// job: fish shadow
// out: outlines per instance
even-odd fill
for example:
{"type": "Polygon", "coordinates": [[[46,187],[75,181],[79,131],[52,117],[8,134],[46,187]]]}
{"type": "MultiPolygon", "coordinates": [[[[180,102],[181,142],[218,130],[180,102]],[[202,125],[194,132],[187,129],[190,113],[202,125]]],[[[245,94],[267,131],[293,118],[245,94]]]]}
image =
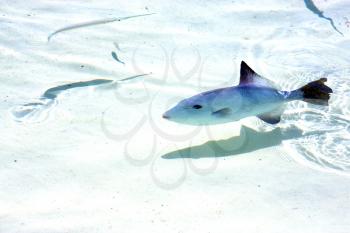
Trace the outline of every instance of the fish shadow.
{"type": "Polygon", "coordinates": [[[245,126],[241,126],[240,135],[232,137],[228,139],[214,141],[216,140],[209,141],[201,145],[189,147],[171,152],[170,152],[161,156],[163,159],[167,159],[190,158],[195,159],[213,157],[219,157],[232,156],[246,153],[269,147],[275,146],[281,144],[283,140],[285,140],[302,137],[306,135],[302,130],[296,127],[291,127],[286,129],[276,128],[271,131],[265,132],[260,132],[245,126]]]}

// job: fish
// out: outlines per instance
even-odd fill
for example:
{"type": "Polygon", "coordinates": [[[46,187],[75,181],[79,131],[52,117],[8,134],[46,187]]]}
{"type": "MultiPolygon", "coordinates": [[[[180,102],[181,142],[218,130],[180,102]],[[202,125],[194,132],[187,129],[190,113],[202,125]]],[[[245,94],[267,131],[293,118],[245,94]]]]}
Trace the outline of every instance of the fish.
{"type": "Polygon", "coordinates": [[[246,62],[242,61],[240,69],[240,78],[239,85],[221,88],[207,91],[182,100],[163,114],[163,118],[177,123],[191,125],[209,125],[222,124],[240,120],[247,117],[256,116],[261,120],[269,124],[278,124],[281,120],[281,116],[284,110],[284,106],[287,102],[294,101],[304,101],[311,104],[327,106],[333,90],[325,84],[327,78],[322,78],[311,82],[295,90],[289,91],[278,90],[275,86],[273,82],[256,73],[253,69],[248,66],[246,62]]]}
{"type": "Polygon", "coordinates": [[[132,18],[141,17],[156,14],[154,13],[149,13],[145,14],[135,15],[124,17],[117,17],[105,19],[97,20],[86,22],[81,23],[68,26],[58,29],[50,34],[49,35],[47,38],[47,41],[50,42],[51,38],[55,35],[62,32],[80,28],[85,27],[103,24],[105,24],[117,21],[121,21],[132,18]]]}
{"type": "Polygon", "coordinates": [[[125,65],[125,62],[121,61],[118,56],[113,50],[111,53],[111,54],[114,59],[118,62],[125,65]]]}
{"type": "Polygon", "coordinates": [[[63,92],[71,89],[78,88],[93,86],[96,86],[110,83],[115,86],[120,84],[124,82],[126,82],[145,76],[149,75],[151,73],[145,73],[143,74],[135,75],[125,78],[119,80],[107,79],[95,79],[86,81],[82,81],[70,83],[65,84],[53,87],[46,90],[41,97],[43,99],[49,99],[53,100],[57,98],[59,94],[63,92]]]}

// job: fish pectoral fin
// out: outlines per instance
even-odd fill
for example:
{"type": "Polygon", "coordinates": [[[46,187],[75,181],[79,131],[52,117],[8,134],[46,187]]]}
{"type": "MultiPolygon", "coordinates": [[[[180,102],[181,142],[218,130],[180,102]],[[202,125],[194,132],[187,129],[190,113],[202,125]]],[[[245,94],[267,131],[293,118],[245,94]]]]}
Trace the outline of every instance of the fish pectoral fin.
{"type": "Polygon", "coordinates": [[[231,114],[231,109],[229,108],[224,108],[220,109],[211,113],[214,115],[220,117],[225,117],[231,114]]]}
{"type": "Polygon", "coordinates": [[[281,119],[281,115],[283,112],[283,108],[281,107],[269,112],[257,115],[257,117],[267,123],[271,124],[275,124],[279,123],[281,119]]]}

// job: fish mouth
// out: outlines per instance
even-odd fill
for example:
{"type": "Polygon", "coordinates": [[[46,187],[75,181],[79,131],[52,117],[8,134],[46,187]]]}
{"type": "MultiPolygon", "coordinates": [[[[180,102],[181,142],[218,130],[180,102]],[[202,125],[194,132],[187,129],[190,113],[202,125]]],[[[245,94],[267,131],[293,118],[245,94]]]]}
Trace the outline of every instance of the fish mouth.
{"type": "Polygon", "coordinates": [[[170,116],[165,113],[161,116],[165,119],[168,119],[169,121],[170,117],[170,116]]]}

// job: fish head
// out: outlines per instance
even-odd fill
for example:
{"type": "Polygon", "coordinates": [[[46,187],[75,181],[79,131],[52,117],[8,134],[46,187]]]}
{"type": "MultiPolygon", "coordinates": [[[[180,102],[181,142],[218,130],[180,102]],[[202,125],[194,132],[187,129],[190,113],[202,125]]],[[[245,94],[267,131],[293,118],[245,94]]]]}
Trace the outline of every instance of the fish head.
{"type": "Polygon", "coordinates": [[[163,118],[172,121],[179,123],[193,125],[201,125],[208,121],[208,117],[210,116],[211,112],[210,107],[207,102],[197,96],[193,96],[193,97],[182,100],[163,114],[163,118]]]}
{"type": "Polygon", "coordinates": [[[209,125],[223,123],[230,121],[230,117],[232,112],[231,108],[227,106],[227,101],[225,101],[225,96],[223,95],[221,90],[217,91],[212,91],[204,93],[199,94],[183,100],[178,103],[163,114],[163,118],[171,121],[183,124],[192,125],[209,125]]]}

